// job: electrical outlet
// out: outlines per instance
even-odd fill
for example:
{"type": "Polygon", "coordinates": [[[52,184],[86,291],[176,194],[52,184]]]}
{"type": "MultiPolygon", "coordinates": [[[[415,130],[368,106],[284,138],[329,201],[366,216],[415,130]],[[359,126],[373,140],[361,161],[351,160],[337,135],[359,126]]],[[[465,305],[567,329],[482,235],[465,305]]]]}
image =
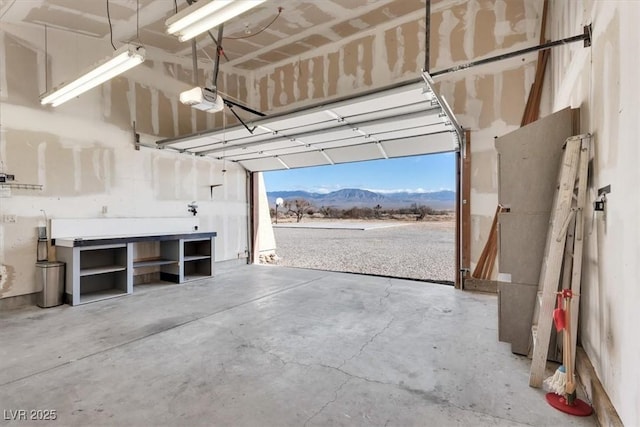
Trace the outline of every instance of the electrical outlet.
{"type": "Polygon", "coordinates": [[[4,215],[3,222],[6,223],[17,223],[17,216],[15,215],[4,215]]]}

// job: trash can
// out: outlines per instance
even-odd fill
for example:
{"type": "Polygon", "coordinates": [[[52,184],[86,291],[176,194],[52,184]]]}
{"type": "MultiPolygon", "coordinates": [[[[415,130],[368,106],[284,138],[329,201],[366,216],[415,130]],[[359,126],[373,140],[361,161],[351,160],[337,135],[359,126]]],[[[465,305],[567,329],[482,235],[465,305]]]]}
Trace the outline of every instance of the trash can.
{"type": "Polygon", "coordinates": [[[65,262],[43,261],[36,263],[36,283],[38,287],[43,289],[38,297],[38,306],[45,308],[57,306],[63,304],[65,269],[65,262]]]}

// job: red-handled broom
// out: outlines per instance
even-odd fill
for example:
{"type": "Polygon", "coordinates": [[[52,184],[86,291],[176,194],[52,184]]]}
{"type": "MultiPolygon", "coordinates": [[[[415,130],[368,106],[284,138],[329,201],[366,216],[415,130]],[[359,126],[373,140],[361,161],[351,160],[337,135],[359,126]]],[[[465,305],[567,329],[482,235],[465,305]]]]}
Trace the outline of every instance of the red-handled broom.
{"type": "MultiPolygon", "coordinates": [[[[548,378],[544,382],[544,390],[560,395],[564,394],[566,386],[566,365],[562,364],[555,372],[554,375],[548,378]]],[[[564,330],[566,326],[566,314],[563,307],[564,303],[562,292],[557,292],[557,306],[553,313],[554,324],[558,333],[564,330]]]]}
{"type": "MultiPolygon", "coordinates": [[[[563,364],[566,370],[566,378],[564,390],[560,393],[556,392],[551,392],[546,394],[546,399],[551,406],[561,411],[572,415],[581,416],[589,416],[592,412],[592,407],[588,404],[580,399],[576,398],[576,387],[573,370],[571,352],[571,305],[573,294],[571,289],[564,289],[561,293],[564,303],[565,309],[560,311],[564,311],[564,326],[562,330],[563,338],[563,364]]],[[[557,315],[554,311],[554,321],[557,315]]],[[[556,326],[558,329],[558,324],[556,320],[556,326]]]]}

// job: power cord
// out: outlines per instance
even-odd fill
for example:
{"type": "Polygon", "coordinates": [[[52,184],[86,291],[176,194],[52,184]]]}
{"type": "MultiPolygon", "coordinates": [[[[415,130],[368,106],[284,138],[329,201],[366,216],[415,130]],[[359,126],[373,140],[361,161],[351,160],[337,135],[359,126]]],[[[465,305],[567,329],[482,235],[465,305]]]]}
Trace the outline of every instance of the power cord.
{"type": "Polygon", "coordinates": [[[109,26],[110,36],[110,41],[112,46],[115,51],[116,49],[116,48],[113,41],[113,31],[111,19],[110,14],[109,4],[109,0],[106,0],[106,6],[108,22],[109,26]]]}
{"type": "Polygon", "coordinates": [[[233,40],[244,39],[250,38],[258,35],[270,27],[280,16],[283,10],[283,7],[278,7],[278,12],[277,14],[270,23],[257,32],[245,36],[233,37],[225,37],[225,39],[233,40]]]}

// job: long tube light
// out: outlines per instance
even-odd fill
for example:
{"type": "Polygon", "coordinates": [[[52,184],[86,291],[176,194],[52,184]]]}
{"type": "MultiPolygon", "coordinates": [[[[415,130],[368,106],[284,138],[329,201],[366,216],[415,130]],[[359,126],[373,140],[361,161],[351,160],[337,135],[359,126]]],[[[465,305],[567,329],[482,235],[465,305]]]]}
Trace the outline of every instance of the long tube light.
{"type": "Polygon", "coordinates": [[[55,107],[109,80],[135,66],[143,62],[145,58],[145,51],[143,47],[127,44],[118,49],[114,52],[112,57],[102,61],[92,67],[92,69],[75,80],[69,83],[59,87],[41,97],[41,105],[50,104],[55,107]]]}
{"type": "Polygon", "coordinates": [[[165,23],[167,27],[167,33],[177,35],[180,41],[184,41],[189,40],[200,34],[225,22],[261,4],[267,0],[200,0],[167,19],[165,23]]]}

